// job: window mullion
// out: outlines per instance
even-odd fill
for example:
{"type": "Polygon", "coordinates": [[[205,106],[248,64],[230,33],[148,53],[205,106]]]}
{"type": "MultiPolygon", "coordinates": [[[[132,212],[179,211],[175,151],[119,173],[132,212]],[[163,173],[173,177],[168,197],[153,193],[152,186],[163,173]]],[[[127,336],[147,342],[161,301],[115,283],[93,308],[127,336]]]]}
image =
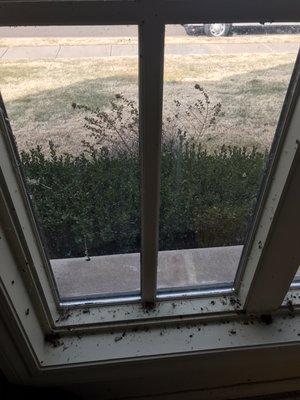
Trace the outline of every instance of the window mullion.
{"type": "Polygon", "coordinates": [[[150,303],[155,301],[156,293],[157,271],[159,211],[160,195],[160,170],[161,148],[162,116],[163,86],[164,33],[164,25],[158,22],[157,18],[146,20],[139,28],[139,48],[140,54],[139,63],[139,88],[140,130],[140,147],[142,176],[141,180],[142,224],[141,263],[141,285],[142,301],[145,303],[150,303]]]}

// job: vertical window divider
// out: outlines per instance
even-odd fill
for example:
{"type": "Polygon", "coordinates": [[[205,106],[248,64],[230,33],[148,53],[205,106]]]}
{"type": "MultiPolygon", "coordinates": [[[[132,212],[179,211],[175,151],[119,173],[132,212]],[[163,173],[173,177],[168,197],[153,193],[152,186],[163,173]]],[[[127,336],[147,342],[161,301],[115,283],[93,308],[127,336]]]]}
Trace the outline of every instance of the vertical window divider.
{"type": "Polygon", "coordinates": [[[163,95],[164,38],[165,27],[158,17],[153,16],[142,23],[139,27],[139,117],[140,139],[141,179],[141,295],[143,304],[154,304],[156,297],[158,245],[159,213],[160,199],[160,173],[161,151],[162,117],[163,95]]]}

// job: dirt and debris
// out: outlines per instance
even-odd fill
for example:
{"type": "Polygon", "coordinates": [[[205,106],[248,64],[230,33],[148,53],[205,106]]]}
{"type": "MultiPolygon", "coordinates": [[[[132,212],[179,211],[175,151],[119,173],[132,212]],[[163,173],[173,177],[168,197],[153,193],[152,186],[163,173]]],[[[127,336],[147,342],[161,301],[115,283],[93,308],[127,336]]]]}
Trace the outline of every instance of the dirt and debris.
{"type": "Polygon", "coordinates": [[[125,331],[120,335],[116,336],[114,339],[115,342],[119,342],[120,341],[126,336],[126,332],[125,331]]]}
{"type": "Polygon", "coordinates": [[[114,339],[115,342],[121,341],[123,338],[121,334],[120,336],[116,336],[114,339]]]}
{"type": "Polygon", "coordinates": [[[262,314],[259,319],[260,321],[261,322],[266,325],[269,325],[273,323],[273,318],[271,314],[262,314]]]}
{"type": "Polygon", "coordinates": [[[71,316],[71,313],[69,309],[62,309],[64,310],[59,310],[59,316],[56,320],[55,322],[57,323],[59,322],[68,320],[71,316]]]}
{"type": "Polygon", "coordinates": [[[146,313],[153,312],[155,309],[155,302],[144,302],[143,305],[143,309],[146,313]]]}
{"type": "Polygon", "coordinates": [[[235,306],[233,307],[237,308],[241,307],[241,303],[238,297],[236,296],[231,296],[229,299],[231,306],[235,306]]]}
{"type": "Polygon", "coordinates": [[[236,298],[234,297],[230,297],[230,304],[233,306],[237,305],[236,304],[236,298]]]}
{"type": "Polygon", "coordinates": [[[236,333],[237,333],[235,329],[232,329],[229,331],[229,335],[236,335],[236,333]]]}
{"type": "Polygon", "coordinates": [[[29,308],[27,308],[25,312],[25,315],[28,316],[30,312],[29,308]]]}
{"type": "Polygon", "coordinates": [[[62,346],[64,344],[61,340],[61,336],[59,334],[55,333],[51,333],[46,335],[45,336],[45,342],[52,347],[56,348],[62,346]]]}
{"type": "Polygon", "coordinates": [[[262,246],[262,241],[259,241],[258,244],[258,248],[261,249],[262,249],[263,245],[262,246]]]}
{"type": "Polygon", "coordinates": [[[286,304],[289,311],[289,316],[294,317],[295,309],[294,305],[292,301],[292,300],[289,299],[286,304]]]}

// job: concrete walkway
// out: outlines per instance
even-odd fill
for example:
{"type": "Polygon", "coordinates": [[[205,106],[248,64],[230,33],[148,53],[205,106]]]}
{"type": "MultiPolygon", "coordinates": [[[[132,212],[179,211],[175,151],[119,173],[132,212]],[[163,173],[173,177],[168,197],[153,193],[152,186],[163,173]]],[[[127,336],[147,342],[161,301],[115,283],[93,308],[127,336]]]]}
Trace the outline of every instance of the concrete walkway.
{"type": "MultiPolygon", "coordinates": [[[[137,252],[133,254],[125,254],[91,257],[90,261],[83,258],[61,259],[51,260],[51,264],[60,295],[65,300],[94,297],[98,295],[111,295],[118,293],[139,292],[140,278],[140,256],[137,252]]],[[[159,251],[158,264],[158,288],[173,288],[196,287],[207,285],[229,284],[233,282],[239,262],[243,246],[229,246],[199,249],[179,250],[159,251]]]]}
{"type": "MultiPolygon", "coordinates": [[[[29,46],[7,47],[0,47],[0,60],[11,60],[24,59],[28,60],[45,59],[53,60],[54,59],[66,59],[89,58],[128,56],[137,56],[138,52],[138,46],[131,44],[105,44],[101,45],[77,45],[71,46],[65,45],[59,46],[55,45],[47,46],[29,46]]],[[[179,55],[196,55],[219,54],[237,54],[242,53],[246,54],[261,53],[278,53],[297,52],[299,48],[299,43],[249,43],[245,44],[235,43],[213,43],[209,44],[168,44],[166,47],[166,54],[179,55]]]]}

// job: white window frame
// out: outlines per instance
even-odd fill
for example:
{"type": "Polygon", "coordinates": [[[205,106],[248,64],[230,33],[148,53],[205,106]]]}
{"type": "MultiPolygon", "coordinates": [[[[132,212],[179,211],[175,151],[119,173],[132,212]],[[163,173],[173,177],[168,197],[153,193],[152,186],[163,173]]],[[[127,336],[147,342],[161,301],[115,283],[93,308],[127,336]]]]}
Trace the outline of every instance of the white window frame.
{"type": "MultiPolygon", "coordinates": [[[[297,339],[292,331],[280,336],[276,330],[289,311],[291,298],[300,296],[296,289],[287,293],[298,267],[293,259],[300,255],[296,240],[289,241],[276,261],[272,258],[273,250],[285,237],[279,236],[288,229],[293,229],[300,216],[290,200],[290,196],[300,196],[295,185],[288,185],[299,173],[292,160],[299,155],[296,141],[300,141],[299,67],[294,73],[294,85],[289,88],[289,101],[283,110],[279,127],[280,135],[270,171],[272,182],[267,185],[260,201],[259,217],[244,255],[245,268],[238,273],[239,283],[234,290],[178,293],[171,299],[161,294],[156,297],[156,282],[158,243],[158,224],[160,177],[160,151],[162,112],[164,30],[165,24],[178,23],[243,22],[300,22],[300,11],[297,0],[233,0],[224,8],[224,0],[140,0],[75,1],[0,1],[0,25],[73,25],[128,24],[139,25],[140,133],[142,172],[141,192],[142,202],[141,297],[121,298],[112,305],[111,299],[61,304],[53,289],[55,285],[30,207],[26,199],[27,194],[20,173],[19,163],[9,137],[9,124],[2,119],[0,141],[0,237],[0,253],[5,261],[1,267],[0,301],[9,318],[0,322],[6,327],[2,332],[18,332],[16,340],[27,367],[17,366],[18,373],[25,380],[31,380],[24,368],[29,369],[34,377],[43,371],[43,376],[52,377],[48,369],[68,371],[73,365],[96,364],[170,355],[196,353],[251,346],[266,346],[291,343],[297,339]],[[262,326],[254,327],[242,323],[249,313],[264,314],[277,310],[283,302],[276,324],[267,334],[258,336],[262,326]],[[178,325],[184,329],[198,331],[200,323],[203,332],[194,344],[180,341],[178,325]],[[227,327],[241,332],[240,339],[233,343],[227,327]],[[52,335],[60,335],[63,339],[66,353],[52,341],[59,340],[52,335]],[[163,329],[170,340],[166,343],[161,334],[163,329]],[[95,352],[96,343],[101,345],[102,353],[95,352]],[[282,268],[282,263],[289,259],[289,268],[282,268]],[[229,323],[220,325],[222,319],[229,323]],[[118,329],[122,339],[118,340],[118,329]]],[[[297,314],[292,324],[300,322],[297,314]]]]}

